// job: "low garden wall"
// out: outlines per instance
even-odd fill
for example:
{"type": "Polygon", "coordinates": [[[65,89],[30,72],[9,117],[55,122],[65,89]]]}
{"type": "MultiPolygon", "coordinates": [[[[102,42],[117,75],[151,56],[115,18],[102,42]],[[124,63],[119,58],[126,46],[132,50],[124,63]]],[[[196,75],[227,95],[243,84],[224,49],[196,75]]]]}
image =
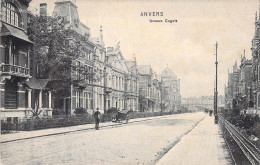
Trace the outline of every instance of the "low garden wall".
{"type": "MultiPolygon", "coordinates": [[[[50,118],[28,119],[24,119],[22,120],[18,123],[13,123],[2,120],[1,121],[1,134],[5,133],[9,133],[13,131],[27,131],[43,129],[54,128],[72,126],[78,125],[89,124],[94,123],[94,119],[92,115],[81,115],[71,116],[59,115],[55,115],[50,118]]],[[[131,119],[138,118],[143,118],[156,116],[167,115],[176,114],[179,112],[162,112],[164,113],[158,112],[133,112],[129,114],[129,118],[131,119]]],[[[101,119],[101,122],[105,122],[110,121],[116,116],[113,115],[103,115],[101,119]]]]}

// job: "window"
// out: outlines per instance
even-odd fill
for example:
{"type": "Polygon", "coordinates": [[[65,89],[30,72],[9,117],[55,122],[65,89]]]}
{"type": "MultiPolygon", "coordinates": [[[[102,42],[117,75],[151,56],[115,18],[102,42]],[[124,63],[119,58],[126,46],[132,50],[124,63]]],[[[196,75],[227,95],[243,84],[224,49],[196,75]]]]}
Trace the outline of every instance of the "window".
{"type": "Polygon", "coordinates": [[[89,71],[88,70],[88,66],[85,66],[84,77],[85,81],[89,80],[88,79],[88,75],[89,71]]]}
{"type": "Polygon", "coordinates": [[[13,117],[13,123],[18,124],[18,117],[13,117]]]}
{"type": "Polygon", "coordinates": [[[92,79],[92,75],[93,69],[90,67],[89,67],[88,80],[89,83],[91,83],[92,79]]]}
{"type": "Polygon", "coordinates": [[[119,89],[121,89],[121,78],[119,76],[119,89]]]}
{"type": "Polygon", "coordinates": [[[76,108],[80,107],[80,91],[76,91],[76,108]]]}
{"type": "Polygon", "coordinates": [[[89,94],[88,93],[84,93],[85,104],[85,108],[88,109],[89,109],[89,99],[88,98],[89,94]]]}
{"type": "Polygon", "coordinates": [[[260,65],[258,65],[258,66],[257,70],[258,68],[257,73],[258,77],[258,81],[260,81],[260,65]]]}
{"type": "Polygon", "coordinates": [[[257,95],[257,109],[259,109],[260,107],[260,92],[258,92],[257,95]]]}
{"type": "Polygon", "coordinates": [[[118,86],[118,80],[117,76],[115,77],[116,81],[116,90],[118,86]]]}
{"type": "Polygon", "coordinates": [[[100,94],[99,97],[99,108],[102,109],[103,105],[102,98],[102,94],[100,94]]]}
{"type": "Polygon", "coordinates": [[[76,76],[79,80],[80,78],[80,62],[78,60],[76,63],[76,76]]]}
{"type": "Polygon", "coordinates": [[[9,47],[7,46],[5,46],[5,64],[9,64],[10,60],[9,57],[9,47]]]}
{"type": "Polygon", "coordinates": [[[89,103],[90,107],[88,108],[93,109],[93,96],[90,92],[89,94],[89,103]]]}
{"type": "Polygon", "coordinates": [[[11,117],[7,117],[7,123],[11,123],[12,119],[11,117]]]}
{"type": "Polygon", "coordinates": [[[85,51],[85,57],[87,60],[91,60],[90,53],[87,51],[85,51]]]}
{"type": "Polygon", "coordinates": [[[132,80],[128,80],[127,82],[128,86],[127,88],[129,89],[126,90],[130,91],[131,90],[130,87],[130,81],[132,80]]]}
{"type": "Polygon", "coordinates": [[[114,89],[115,85],[114,80],[114,76],[112,74],[112,86],[114,89]]]}
{"type": "Polygon", "coordinates": [[[3,21],[5,21],[7,23],[11,24],[15,26],[18,26],[19,24],[19,15],[16,7],[10,3],[4,3],[2,9],[3,21]]]}

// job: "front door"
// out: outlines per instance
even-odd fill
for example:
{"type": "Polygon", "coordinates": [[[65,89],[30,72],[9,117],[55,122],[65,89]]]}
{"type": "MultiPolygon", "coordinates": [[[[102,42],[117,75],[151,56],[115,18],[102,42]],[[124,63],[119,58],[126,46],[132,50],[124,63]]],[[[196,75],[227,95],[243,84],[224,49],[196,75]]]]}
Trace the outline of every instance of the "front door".
{"type": "Polygon", "coordinates": [[[16,109],[18,104],[17,101],[18,103],[17,96],[17,81],[16,81],[12,79],[10,80],[6,80],[5,87],[5,108],[8,109],[16,109]]]}
{"type": "Polygon", "coordinates": [[[65,111],[66,115],[70,115],[70,98],[66,98],[65,101],[65,111]]]}

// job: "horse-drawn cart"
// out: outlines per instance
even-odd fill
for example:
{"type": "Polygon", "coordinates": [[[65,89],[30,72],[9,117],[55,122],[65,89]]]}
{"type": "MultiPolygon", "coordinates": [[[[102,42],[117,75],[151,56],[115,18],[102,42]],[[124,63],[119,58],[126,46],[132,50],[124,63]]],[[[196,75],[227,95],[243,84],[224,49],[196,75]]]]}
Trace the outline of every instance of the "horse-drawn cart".
{"type": "Polygon", "coordinates": [[[116,115],[115,118],[112,119],[112,123],[113,122],[123,123],[124,119],[126,124],[127,124],[129,120],[129,110],[125,110],[127,109],[123,110],[120,110],[122,111],[118,110],[116,115]]]}

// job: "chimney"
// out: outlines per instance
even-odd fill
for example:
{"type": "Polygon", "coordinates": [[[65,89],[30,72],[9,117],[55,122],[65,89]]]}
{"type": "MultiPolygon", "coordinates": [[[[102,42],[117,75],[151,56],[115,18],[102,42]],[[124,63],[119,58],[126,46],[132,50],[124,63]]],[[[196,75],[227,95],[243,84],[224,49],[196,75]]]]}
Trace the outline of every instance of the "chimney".
{"type": "Polygon", "coordinates": [[[40,16],[47,16],[47,3],[40,3],[40,16]]]}

